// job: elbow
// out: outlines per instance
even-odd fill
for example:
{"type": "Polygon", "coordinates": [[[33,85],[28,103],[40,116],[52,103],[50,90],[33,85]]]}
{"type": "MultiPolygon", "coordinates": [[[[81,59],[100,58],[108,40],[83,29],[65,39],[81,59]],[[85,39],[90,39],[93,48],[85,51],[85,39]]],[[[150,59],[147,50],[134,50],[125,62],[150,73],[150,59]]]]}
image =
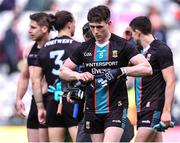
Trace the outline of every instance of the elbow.
{"type": "Polygon", "coordinates": [[[32,88],[36,86],[37,82],[36,80],[32,80],[32,88]]]}
{"type": "Polygon", "coordinates": [[[151,66],[150,64],[147,68],[147,73],[148,75],[152,75],[153,73],[153,71],[151,66]]]}
{"type": "Polygon", "coordinates": [[[144,65],[144,76],[149,76],[153,74],[152,66],[148,63],[144,65]]]}

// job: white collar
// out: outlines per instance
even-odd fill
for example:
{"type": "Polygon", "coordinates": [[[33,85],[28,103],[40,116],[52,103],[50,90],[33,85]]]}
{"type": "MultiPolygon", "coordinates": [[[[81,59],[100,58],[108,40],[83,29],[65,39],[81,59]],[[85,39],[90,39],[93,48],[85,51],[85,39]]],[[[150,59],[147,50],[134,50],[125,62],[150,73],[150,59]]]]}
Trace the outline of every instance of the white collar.
{"type": "Polygon", "coordinates": [[[143,48],[143,53],[146,54],[150,47],[150,45],[146,46],[148,47],[143,48]]]}
{"type": "Polygon", "coordinates": [[[100,44],[96,42],[96,44],[97,46],[102,48],[103,47],[107,45],[107,43],[108,45],[110,41],[108,40],[109,41],[104,42],[106,43],[100,44]]]}

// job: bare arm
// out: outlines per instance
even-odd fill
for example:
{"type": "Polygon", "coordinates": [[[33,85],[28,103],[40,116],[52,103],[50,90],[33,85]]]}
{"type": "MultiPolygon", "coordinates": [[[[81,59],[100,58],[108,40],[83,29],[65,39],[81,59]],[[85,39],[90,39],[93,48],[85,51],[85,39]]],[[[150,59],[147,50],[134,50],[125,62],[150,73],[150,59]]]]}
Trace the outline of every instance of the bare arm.
{"type": "Polygon", "coordinates": [[[169,67],[162,70],[163,77],[166,83],[165,92],[165,101],[163,110],[161,118],[161,121],[165,122],[168,126],[170,124],[171,118],[171,109],[173,101],[175,89],[175,78],[174,67],[172,66],[169,67]]]}
{"type": "Polygon", "coordinates": [[[94,76],[90,73],[89,72],[79,73],[75,71],[72,71],[78,66],[72,62],[70,58],[68,58],[63,65],[60,70],[60,78],[68,81],[73,80],[81,80],[86,81],[93,80],[94,78],[94,76]]]}
{"type": "Polygon", "coordinates": [[[42,92],[41,81],[43,77],[42,70],[42,68],[38,67],[33,67],[33,73],[31,78],[32,80],[32,87],[35,100],[37,104],[37,107],[40,108],[44,108],[43,102],[41,101],[43,101],[42,96],[42,92]]]}
{"type": "Polygon", "coordinates": [[[22,70],[21,71],[18,83],[16,97],[16,109],[17,115],[23,118],[25,117],[24,113],[25,111],[25,107],[23,102],[22,99],[24,96],[27,90],[30,76],[29,77],[29,72],[27,60],[27,56],[25,52],[27,51],[24,51],[23,66],[22,70]]]}
{"type": "Polygon", "coordinates": [[[132,77],[139,76],[143,76],[152,75],[153,71],[152,73],[152,68],[150,64],[145,58],[143,55],[139,54],[135,56],[130,59],[130,64],[134,66],[131,66],[125,67],[127,76],[134,76],[132,77]]]}
{"type": "Polygon", "coordinates": [[[26,93],[29,81],[29,71],[27,63],[27,59],[23,61],[24,63],[23,68],[20,74],[20,77],[18,83],[17,93],[16,100],[21,100],[25,94],[26,93]]]}
{"type": "Polygon", "coordinates": [[[34,96],[38,110],[38,119],[41,124],[44,124],[46,121],[46,111],[43,103],[42,90],[42,82],[41,84],[43,76],[42,68],[40,67],[38,67],[34,66],[33,68],[32,79],[31,77],[32,81],[32,87],[34,96]]]}

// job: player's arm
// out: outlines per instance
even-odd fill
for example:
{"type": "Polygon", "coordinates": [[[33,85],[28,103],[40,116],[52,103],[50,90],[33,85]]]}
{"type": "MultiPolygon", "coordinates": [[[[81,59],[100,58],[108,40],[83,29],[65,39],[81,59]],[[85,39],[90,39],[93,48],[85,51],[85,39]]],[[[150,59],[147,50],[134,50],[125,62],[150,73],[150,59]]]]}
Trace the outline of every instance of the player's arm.
{"type": "Polygon", "coordinates": [[[119,78],[124,75],[131,76],[144,76],[151,75],[152,73],[152,68],[148,61],[145,58],[145,57],[140,54],[139,54],[135,56],[130,59],[130,64],[133,66],[122,67],[115,69],[114,69],[107,71],[103,74],[99,76],[97,76],[101,79],[97,81],[103,86],[106,86],[118,78],[119,78]]]}
{"type": "Polygon", "coordinates": [[[42,92],[41,81],[43,77],[43,74],[42,69],[43,68],[39,67],[34,66],[33,69],[33,73],[31,79],[32,77],[32,87],[35,100],[38,108],[44,108],[42,96],[42,92]]]}
{"type": "Polygon", "coordinates": [[[34,96],[38,110],[38,119],[41,124],[44,124],[45,122],[46,115],[46,111],[43,103],[42,91],[41,80],[42,82],[43,74],[42,69],[43,68],[34,66],[33,69],[32,80],[32,87],[34,96]]]}
{"type": "Polygon", "coordinates": [[[171,117],[171,109],[173,101],[175,89],[175,77],[174,66],[169,66],[171,67],[168,67],[164,69],[162,69],[162,74],[164,79],[166,83],[165,92],[165,101],[163,110],[161,118],[161,121],[165,123],[166,125],[170,125],[171,117]]]}
{"type": "Polygon", "coordinates": [[[152,68],[150,64],[143,55],[139,54],[135,56],[130,59],[130,63],[132,66],[125,67],[127,77],[128,76],[145,76],[152,75],[153,71],[152,72],[152,68]]]}
{"type": "Polygon", "coordinates": [[[60,78],[68,81],[73,80],[81,80],[86,81],[93,80],[94,78],[94,76],[90,73],[89,72],[79,73],[73,70],[78,66],[69,58],[68,58],[60,69],[60,78]]]}
{"type": "Polygon", "coordinates": [[[16,99],[16,108],[17,114],[21,117],[25,117],[24,113],[25,111],[25,107],[23,102],[22,99],[24,96],[27,90],[29,81],[29,72],[27,60],[27,56],[25,55],[23,59],[23,65],[20,75],[17,88],[16,99]]]}

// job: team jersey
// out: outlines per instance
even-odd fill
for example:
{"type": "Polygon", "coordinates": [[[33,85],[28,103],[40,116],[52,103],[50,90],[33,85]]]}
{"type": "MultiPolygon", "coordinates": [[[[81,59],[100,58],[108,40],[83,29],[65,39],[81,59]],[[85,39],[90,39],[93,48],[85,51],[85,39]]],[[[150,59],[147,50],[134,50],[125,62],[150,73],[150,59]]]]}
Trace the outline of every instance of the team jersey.
{"type": "Polygon", "coordinates": [[[63,63],[65,59],[67,59],[71,54],[80,44],[80,43],[74,40],[67,36],[64,36],[60,37],[56,37],[47,42],[43,48],[39,51],[36,63],[36,67],[37,66],[41,67],[46,78],[48,85],[53,85],[57,78],[58,80],[59,76],[59,70],[63,63]]]}
{"type": "Polygon", "coordinates": [[[37,47],[37,41],[33,46],[29,54],[27,59],[28,65],[29,66],[34,66],[37,58],[38,53],[40,49],[40,48],[37,47]]]}
{"type": "Polygon", "coordinates": [[[154,40],[150,45],[149,49],[144,53],[142,52],[143,53],[145,57],[149,62],[152,67],[153,71],[153,75],[144,77],[139,77],[135,78],[135,86],[136,98],[136,102],[137,112],[144,111],[152,110],[156,110],[160,111],[163,109],[165,98],[165,88],[166,84],[163,78],[162,72],[161,71],[166,68],[173,65],[173,56],[170,48],[163,42],[159,40],[154,40]]]}
{"type": "MultiPolygon", "coordinates": [[[[86,42],[82,43],[82,45],[74,52],[70,58],[76,65],[84,65],[83,70],[84,68],[84,72],[87,71],[96,76],[104,73],[108,70],[110,69],[114,69],[127,66],[129,61],[131,58],[139,53],[137,49],[128,44],[125,39],[119,37],[113,34],[111,34],[111,36],[108,42],[102,45],[100,45],[96,44],[96,42],[94,38],[86,42]]],[[[86,110],[97,113],[98,114],[104,113],[108,113],[111,111],[109,110],[114,110],[118,107],[123,105],[123,107],[127,108],[128,104],[127,90],[126,85],[126,76],[124,76],[119,79],[113,82],[107,86],[106,87],[102,87],[99,83],[97,78],[93,81],[95,86],[95,91],[89,90],[86,91],[86,110]]]]}

